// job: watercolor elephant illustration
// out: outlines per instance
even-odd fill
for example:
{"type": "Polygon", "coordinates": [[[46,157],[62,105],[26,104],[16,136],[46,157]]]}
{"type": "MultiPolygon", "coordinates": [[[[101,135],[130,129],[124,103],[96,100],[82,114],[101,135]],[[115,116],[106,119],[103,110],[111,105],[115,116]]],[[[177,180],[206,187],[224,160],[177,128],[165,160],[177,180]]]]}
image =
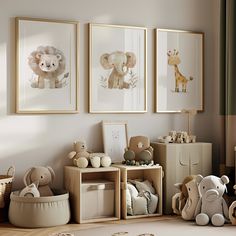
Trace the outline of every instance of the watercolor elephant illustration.
{"type": "Polygon", "coordinates": [[[129,68],[133,68],[136,64],[136,57],[134,53],[133,52],[129,52],[115,51],[115,52],[103,54],[100,58],[100,62],[104,69],[109,70],[113,69],[112,70],[109,76],[108,81],[108,88],[111,89],[117,88],[118,89],[129,89],[130,86],[128,82],[125,82],[125,77],[129,71],[129,68]]]}
{"type": "Polygon", "coordinates": [[[178,66],[181,62],[179,55],[179,53],[175,48],[173,52],[172,52],[169,50],[167,54],[168,56],[168,65],[173,66],[174,66],[175,80],[175,92],[180,92],[180,88],[179,90],[180,85],[182,85],[182,92],[186,93],[187,91],[187,84],[188,82],[193,80],[193,78],[191,75],[188,80],[179,70],[178,66]]]}

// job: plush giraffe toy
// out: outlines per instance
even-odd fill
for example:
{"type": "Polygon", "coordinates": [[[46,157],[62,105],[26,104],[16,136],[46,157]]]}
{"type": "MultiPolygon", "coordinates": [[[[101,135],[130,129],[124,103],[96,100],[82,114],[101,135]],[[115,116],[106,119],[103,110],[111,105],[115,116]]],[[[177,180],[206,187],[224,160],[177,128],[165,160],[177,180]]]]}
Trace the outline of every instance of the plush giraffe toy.
{"type": "Polygon", "coordinates": [[[192,79],[194,78],[190,76],[190,78],[188,79],[184,76],[183,75],[179,70],[178,66],[181,62],[180,58],[179,57],[179,52],[174,49],[173,54],[170,50],[167,52],[168,58],[168,65],[173,66],[174,66],[175,78],[175,92],[180,92],[179,87],[181,83],[182,87],[182,92],[186,93],[187,91],[187,85],[188,81],[194,80],[192,79]]]}

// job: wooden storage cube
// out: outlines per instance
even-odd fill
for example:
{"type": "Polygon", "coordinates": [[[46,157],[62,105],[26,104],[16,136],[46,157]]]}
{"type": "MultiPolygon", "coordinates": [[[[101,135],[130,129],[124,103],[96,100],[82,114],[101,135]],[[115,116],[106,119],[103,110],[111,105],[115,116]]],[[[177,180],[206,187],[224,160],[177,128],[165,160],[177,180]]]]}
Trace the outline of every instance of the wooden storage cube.
{"type": "Polygon", "coordinates": [[[120,168],[121,174],[121,190],[122,188],[121,195],[122,202],[121,204],[122,208],[121,215],[122,213],[122,218],[127,219],[137,218],[148,217],[158,216],[162,215],[162,167],[160,166],[134,166],[116,165],[112,165],[119,168],[120,168]],[[136,179],[149,180],[152,184],[155,189],[157,194],[158,194],[158,204],[157,208],[156,213],[152,214],[142,215],[134,215],[132,216],[127,214],[126,195],[126,191],[128,191],[127,187],[127,183],[129,179],[136,179]]]}
{"type": "Polygon", "coordinates": [[[105,221],[112,220],[116,220],[120,219],[120,173],[119,169],[114,167],[100,168],[80,168],[72,166],[65,166],[64,171],[64,182],[65,188],[69,191],[70,195],[70,199],[73,219],[78,223],[85,223],[105,221]],[[93,192],[88,192],[88,187],[93,192]],[[93,201],[90,206],[90,201],[93,201]],[[110,208],[113,204],[113,209],[110,208]],[[110,199],[111,196],[114,199],[110,199]]]}

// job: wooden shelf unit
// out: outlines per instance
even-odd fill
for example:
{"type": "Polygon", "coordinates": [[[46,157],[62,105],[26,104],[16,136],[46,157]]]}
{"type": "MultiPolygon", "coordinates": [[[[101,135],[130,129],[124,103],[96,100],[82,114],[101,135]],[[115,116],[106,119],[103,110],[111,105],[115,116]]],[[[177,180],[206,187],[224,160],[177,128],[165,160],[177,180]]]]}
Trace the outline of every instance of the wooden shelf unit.
{"type": "Polygon", "coordinates": [[[72,212],[73,219],[78,223],[83,223],[100,222],[105,221],[120,220],[120,172],[119,168],[114,167],[100,168],[80,168],[73,166],[64,166],[64,185],[66,190],[69,191],[70,197],[70,201],[72,212]],[[114,182],[115,199],[114,200],[115,207],[114,212],[114,217],[97,218],[89,219],[83,219],[82,212],[82,195],[81,197],[82,190],[82,186],[83,182],[90,181],[94,181],[101,180],[114,182]]]}
{"type": "Polygon", "coordinates": [[[160,165],[150,166],[128,166],[120,164],[115,164],[112,166],[120,168],[121,175],[120,173],[121,181],[121,214],[123,219],[128,219],[139,218],[148,217],[161,216],[162,214],[162,176],[163,178],[162,168],[160,165]],[[129,179],[136,179],[149,180],[153,185],[158,195],[158,204],[156,213],[152,214],[144,215],[138,215],[130,216],[132,215],[127,215],[126,196],[126,191],[128,191],[127,187],[127,183],[129,179]]]}

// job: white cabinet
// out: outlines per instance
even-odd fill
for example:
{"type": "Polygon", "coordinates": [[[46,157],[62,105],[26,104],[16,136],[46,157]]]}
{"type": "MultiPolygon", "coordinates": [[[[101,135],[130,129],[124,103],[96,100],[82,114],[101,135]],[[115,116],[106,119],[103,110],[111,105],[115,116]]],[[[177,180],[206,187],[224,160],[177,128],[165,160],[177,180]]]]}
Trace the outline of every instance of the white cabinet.
{"type": "Polygon", "coordinates": [[[175,183],[182,182],[185,177],[189,175],[195,175],[200,174],[204,176],[211,174],[212,170],[212,143],[196,143],[182,144],[172,143],[166,144],[153,142],[151,145],[154,149],[154,162],[159,164],[163,167],[164,173],[164,178],[163,185],[164,191],[163,205],[164,213],[168,214],[172,213],[171,202],[172,196],[178,191],[174,186],[175,183]]]}

